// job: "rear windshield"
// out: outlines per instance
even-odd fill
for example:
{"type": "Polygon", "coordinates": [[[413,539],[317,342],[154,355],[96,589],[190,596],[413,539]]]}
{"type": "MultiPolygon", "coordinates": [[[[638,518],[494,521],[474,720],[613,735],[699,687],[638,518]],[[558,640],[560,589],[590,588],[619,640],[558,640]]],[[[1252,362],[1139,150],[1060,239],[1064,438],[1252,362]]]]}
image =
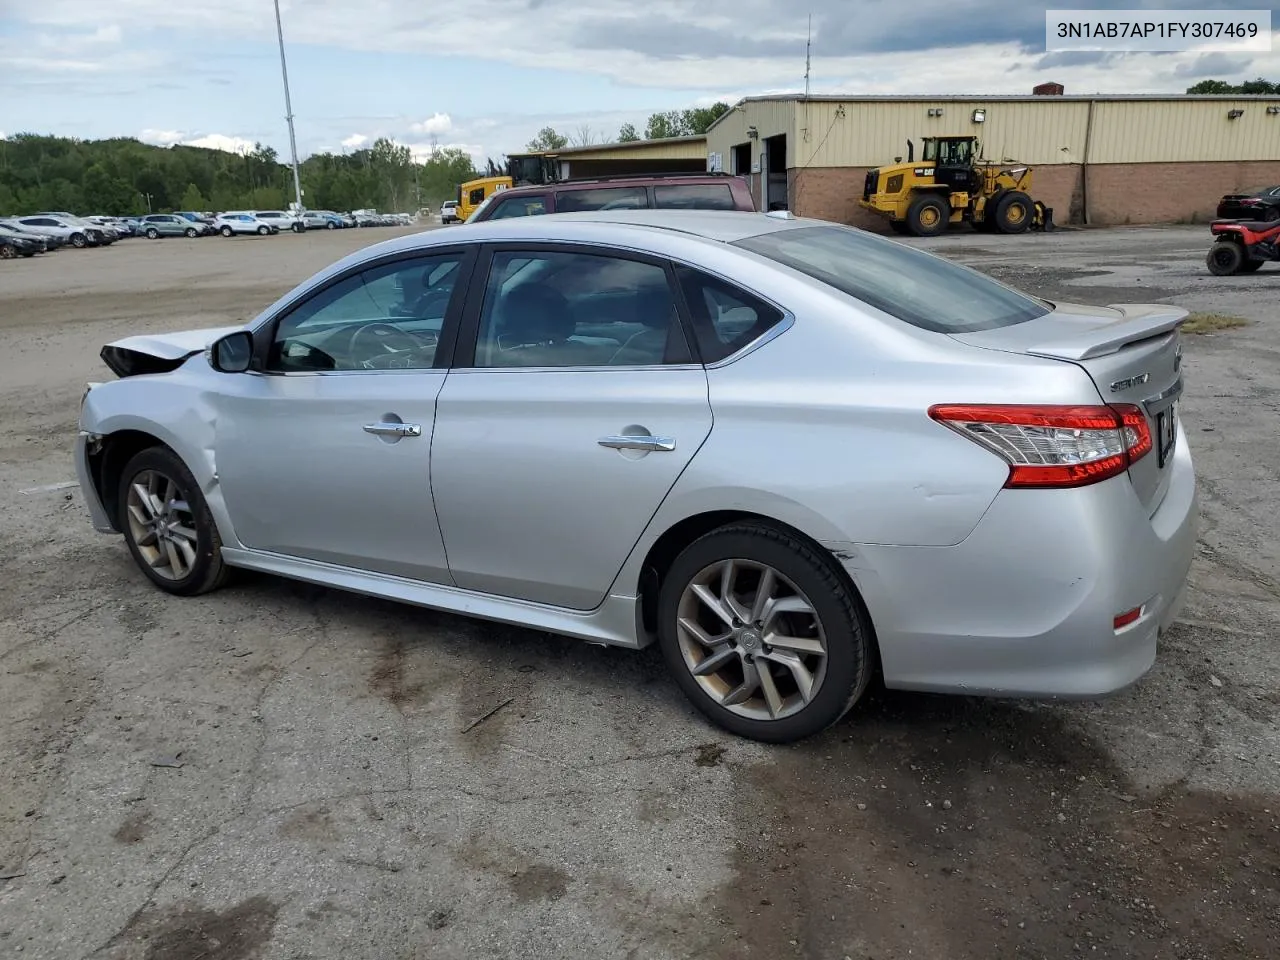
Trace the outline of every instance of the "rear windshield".
{"type": "Polygon", "coordinates": [[[837,225],[782,230],[737,241],[736,245],[779,262],[832,286],[869,305],[915,326],[942,333],[959,333],[994,329],[1022,322],[1050,313],[1050,309],[1041,301],[1011,289],[977,271],[876,235],[837,225]]]}
{"type": "Polygon", "coordinates": [[[728,184],[683,184],[668,186],[655,186],[654,191],[655,207],[674,209],[702,209],[735,210],[735,204],[731,189],[728,184]]]}

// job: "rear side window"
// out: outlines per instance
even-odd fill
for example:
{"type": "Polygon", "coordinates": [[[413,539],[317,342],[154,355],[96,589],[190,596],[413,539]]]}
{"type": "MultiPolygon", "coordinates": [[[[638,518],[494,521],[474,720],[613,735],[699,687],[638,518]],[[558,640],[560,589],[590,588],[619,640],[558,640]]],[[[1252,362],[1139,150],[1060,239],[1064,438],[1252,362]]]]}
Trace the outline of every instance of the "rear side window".
{"type": "Polygon", "coordinates": [[[644,208],[648,207],[647,190],[643,187],[620,187],[561,191],[556,194],[556,212],[566,212],[644,208]]]}
{"type": "Polygon", "coordinates": [[[732,210],[736,209],[731,190],[727,184],[685,184],[687,185],[654,186],[654,204],[656,208],[675,209],[695,209],[732,210]]]}
{"type": "Polygon", "coordinates": [[[701,362],[710,364],[726,358],[751,343],[783,320],[781,311],[740,288],[693,268],[677,264],[676,272],[693,321],[701,362]]]}
{"type": "Polygon", "coordinates": [[[786,229],[735,241],[736,245],[798,270],[900,320],[931,331],[949,334],[997,329],[1046,315],[1052,311],[1041,301],[1006,286],[977,271],[875,235],[846,227],[834,225],[786,229]]]}
{"type": "Polygon", "coordinates": [[[488,219],[499,219],[546,214],[546,197],[541,195],[527,195],[506,198],[497,204],[488,219]]]}

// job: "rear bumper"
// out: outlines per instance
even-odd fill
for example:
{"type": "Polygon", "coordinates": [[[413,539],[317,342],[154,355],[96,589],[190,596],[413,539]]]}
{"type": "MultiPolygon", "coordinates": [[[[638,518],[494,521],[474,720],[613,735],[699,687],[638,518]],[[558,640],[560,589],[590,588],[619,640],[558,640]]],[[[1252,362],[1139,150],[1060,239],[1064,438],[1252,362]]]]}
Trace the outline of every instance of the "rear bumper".
{"type": "Polygon", "coordinates": [[[1159,636],[1180,613],[1197,536],[1198,508],[1194,470],[1185,437],[1180,435],[1167,494],[1150,517],[1125,476],[1076,490],[1003,490],[970,536],[957,546],[939,548],[858,546],[845,564],[863,594],[877,632],[886,686],[899,689],[1032,698],[1097,698],[1120,691],[1147,674],[1155,660],[1159,636]],[[1117,631],[1114,617],[1141,606],[1139,620],[1117,631]]]}

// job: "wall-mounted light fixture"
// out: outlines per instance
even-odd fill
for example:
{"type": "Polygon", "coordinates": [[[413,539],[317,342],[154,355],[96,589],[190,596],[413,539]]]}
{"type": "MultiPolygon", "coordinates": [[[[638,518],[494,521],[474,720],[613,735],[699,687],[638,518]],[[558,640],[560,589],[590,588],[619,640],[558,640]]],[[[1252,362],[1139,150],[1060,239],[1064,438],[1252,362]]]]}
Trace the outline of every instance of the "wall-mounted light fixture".
{"type": "Polygon", "coordinates": [[[1280,115],[1280,105],[1271,105],[1266,108],[1266,113],[1269,115],[1280,115]]]}
{"type": "Polygon", "coordinates": [[[1234,120],[1244,115],[1244,110],[1240,109],[1231,109],[1227,115],[1227,119],[1234,120]]]}
{"type": "Polygon", "coordinates": [[[983,123],[986,119],[986,111],[983,109],[974,109],[971,119],[975,123],[983,123]]]}
{"type": "Polygon", "coordinates": [[[758,139],[759,136],[757,126],[752,125],[747,128],[747,135],[749,139],[758,139]]]}
{"type": "Polygon", "coordinates": [[[928,113],[928,117],[938,117],[943,116],[943,108],[929,108],[928,113]]]}

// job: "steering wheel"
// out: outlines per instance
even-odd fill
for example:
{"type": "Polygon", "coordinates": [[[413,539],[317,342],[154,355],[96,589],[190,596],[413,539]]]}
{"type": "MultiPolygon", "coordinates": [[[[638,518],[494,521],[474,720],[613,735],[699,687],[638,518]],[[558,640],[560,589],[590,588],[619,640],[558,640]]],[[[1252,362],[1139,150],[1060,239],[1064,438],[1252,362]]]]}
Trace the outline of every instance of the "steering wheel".
{"type": "Polygon", "coordinates": [[[414,351],[435,343],[437,339],[434,333],[428,335],[430,339],[407,332],[390,323],[384,322],[374,322],[359,327],[352,335],[348,344],[348,353],[354,356],[359,354],[357,347],[361,345],[362,337],[375,335],[379,338],[376,344],[384,353],[376,353],[364,363],[369,366],[375,365],[377,360],[386,358],[391,355],[414,351]]]}

